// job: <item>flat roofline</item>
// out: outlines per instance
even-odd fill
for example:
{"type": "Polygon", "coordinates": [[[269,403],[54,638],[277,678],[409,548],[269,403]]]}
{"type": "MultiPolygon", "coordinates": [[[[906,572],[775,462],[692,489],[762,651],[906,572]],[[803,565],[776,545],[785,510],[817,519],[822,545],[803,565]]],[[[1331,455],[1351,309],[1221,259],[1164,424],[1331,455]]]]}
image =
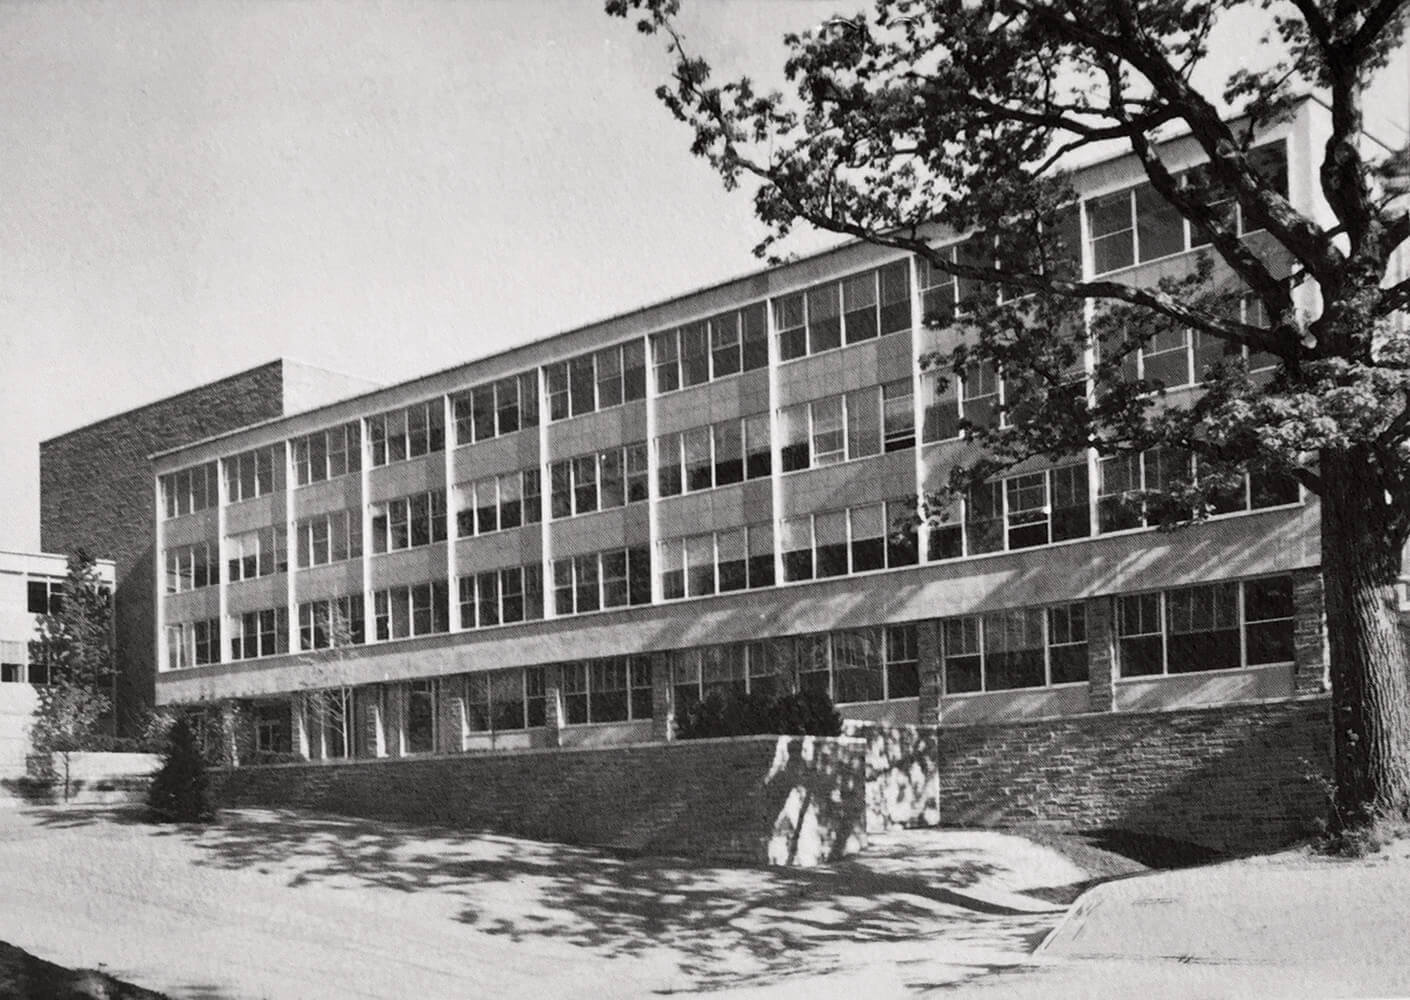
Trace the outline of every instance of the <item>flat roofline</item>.
{"type": "Polygon", "coordinates": [[[170,395],[161,397],[146,403],[137,405],[39,441],[41,447],[77,433],[95,428],[112,421],[122,419],[136,413],[164,403],[175,401],[200,391],[232,381],[258,371],[283,364],[286,358],[280,357],[189,388],[170,395]]]}
{"type": "MultiPolygon", "coordinates": [[[[412,387],[418,382],[429,381],[456,371],[565,339],[609,323],[622,321],[685,300],[792,267],[804,265],[864,244],[866,240],[854,237],[844,239],[834,245],[764,268],[745,272],[655,300],[627,311],[603,316],[586,323],[419,375],[396,383],[386,384],[362,393],[356,393],[301,413],[284,415],[257,422],[150,454],[148,460],[153,461],[241,434],[273,426],[286,421],[373,396],[381,392],[412,387]]],[[[1134,159],[1135,154],[1128,150],[1114,150],[1072,168],[1074,178],[1097,170],[1123,159],[1134,159]]],[[[1298,108],[1307,103],[1315,103],[1329,110],[1327,102],[1309,90],[1293,98],[1293,107],[1298,108]]],[[[1192,132],[1183,123],[1180,129],[1157,141],[1162,146],[1188,138],[1192,132]]],[[[1225,120],[1230,124],[1241,120],[1246,116],[1236,116],[1225,120]]],[[[1377,143],[1391,149],[1388,145],[1368,134],[1377,143]]]]}
{"type": "MultiPolygon", "coordinates": [[[[31,551],[0,549],[0,557],[9,556],[15,556],[25,558],[36,558],[55,559],[67,561],[69,554],[37,551],[31,551]]],[[[97,565],[115,566],[115,559],[94,558],[93,562],[97,565]]]]}

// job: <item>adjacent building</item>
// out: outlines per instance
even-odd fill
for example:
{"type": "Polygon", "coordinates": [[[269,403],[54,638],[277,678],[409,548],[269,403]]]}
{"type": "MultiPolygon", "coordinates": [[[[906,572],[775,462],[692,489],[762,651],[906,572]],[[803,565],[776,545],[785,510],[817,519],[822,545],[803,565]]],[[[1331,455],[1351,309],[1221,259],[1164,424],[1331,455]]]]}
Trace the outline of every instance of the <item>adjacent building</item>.
{"type": "MultiPolygon", "coordinates": [[[[67,556],[57,554],[0,552],[0,775],[11,776],[23,772],[30,745],[28,734],[38,702],[36,688],[48,682],[48,665],[32,656],[31,644],[35,639],[39,616],[58,610],[67,573],[67,556]]],[[[102,583],[111,589],[115,579],[115,566],[111,560],[97,560],[94,566],[102,583]]]]}
{"type": "MultiPolygon", "coordinates": [[[[144,575],[152,590],[160,704],[243,704],[261,751],[317,758],[376,757],[497,747],[582,746],[668,738],[671,712],[714,689],[769,691],[792,685],[829,690],[847,718],[950,724],[1275,700],[1325,690],[1317,506],[1295,483],[1256,478],[1229,495],[1209,522],[1171,533],[1148,527],[1134,492],[1191,472],[1188,456],[1157,453],[1106,461],[1091,453],[1025,464],[959,502],[946,521],[910,527],[915,500],[973,452],[960,421],[996,421],[1007,387],[995,372],[922,373],[921,355],[954,347],[959,333],[924,324],[923,317],[956,311],[968,290],[909,255],[854,243],[445,371],[161,451],[146,486],[155,513],[144,575]]],[[[1203,240],[1153,195],[1128,157],[1085,168],[1074,232],[1085,273],[1145,283],[1190,268],[1203,240]]],[[[1326,127],[1323,107],[1308,100],[1292,119],[1259,135],[1258,161],[1300,207],[1320,215],[1312,166],[1326,127]]],[[[1201,373],[1224,349],[1187,333],[1154,341],[1131,361],[1136,374],[1163,380],[1174,396],[1197,392],[1201,373]]],[[[1198,169],[1194,143],[1173,139],[1164,155],[1178,169],[1198,169]]],[[[1271,359],[1247,358],[1257,377],[1269,377],[1271,359]]]]}
{"type": "Polygon", "coordinates": [[[48,552],[85,551],[115,562],[116,579],[114,614],[118,721],[129,730],[153,703],[156,657],[153,635],[154,604],[151,454],[263,420],[307,409],[370,387],[375,383],[296,362],[280,359],[71,431],[40,443],[41,547],[48,552]]]}

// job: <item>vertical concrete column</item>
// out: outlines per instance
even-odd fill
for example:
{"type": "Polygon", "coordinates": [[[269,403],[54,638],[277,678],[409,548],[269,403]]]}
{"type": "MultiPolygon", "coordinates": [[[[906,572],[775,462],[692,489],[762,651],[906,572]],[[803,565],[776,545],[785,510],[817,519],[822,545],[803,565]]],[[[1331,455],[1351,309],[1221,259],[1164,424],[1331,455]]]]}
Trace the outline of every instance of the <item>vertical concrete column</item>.
{"type": "MultiPolygon", "coordinates": [[[[920,276],[918,258],[912,253],[907,259],[910,294],[911,327],[910,331],[913,402],[913,417],[916,445],[914,449],[915,495],[918,515],[924,508],[925,486],[924,422],[925,416],[924,381],[921,369],[922,342],[925,329],[923,299],[919,285],[920,276]]],[[[926,561],[929,549],[930,524],[922,517],[917,526],[918,559],[922,562],[926,561]]]]}
{"type": "Polygon", "coordinates": [[[215,476],[217,496],[216,513],[218,574],[217,598],[219,623],[221,631],[219,662],[224,663],[232,662],[231,649],[232,638],[235,632],[231,622],[228,597],[229,587],[227,528],[226,519],[229,500],[228,496],[225,459],[217,459],[215,476]]]}
{"type": "Polygon", "coordinates": [[[919,724],[925,726],[939,725],[942,721],[943,660],[940,625],[938,620],[925,620],[917,624],[917,646],[919,681],[919,724]]]}
{"type": "Polygon", "coordinates": [[[1090,598],[1086,602],[1089,684],[1089,710],[1093,712],[1107,712],[1115,710],[1114,697],[1114,682],[1116,673],[1114,599],[1106,595],[1090,598]]]}
{"type": "Polygon", "coordinates": [[[383,722],[385,699],[384,690],[378,685],[370,685],[355,689],[354,708],[358,730],[362,737],[359,757],[378,758],[386,756],[386,743],[383,722]]]}
{"type": "Polygon", "coordinates": [[[651,338],[647,336],[642,338],[646,370],[646,393],[645,397],[648,470],[648,526],[651,573],[650,589],[652,604],[661,604],[664,600],[660,513],[660,490],[659,475],[660,463],[657,446],[658,430],[658,391],[656,383],[654,360],[651,338]]]}
{"type": "Polygon", "coordinates": [[[286,556],[285,589],[287,647],[291,652],[300,651],[300,624],[296,591],[297,545],[297,533],[295,515],[294,492],[296,480],[292,441],[286,439],[282,444],[284,471],[284,519],[286,556]]]}
{"type": "Polygon", "coordinates": [[[780,375],[781,355],[772,295],[765,302],[768,364],[769,416],[771,455],[770,459],[771,517],[773,540],[774,576],[775,586],[783,585],[785,579],[782,540],[784,485],[782,477],[780,428],[781,380],[780,375]]]}
{"type": "Polygon", "coordinates": [[[1293,578],[1294,628],[1294,693],[1300,695],[1324,693],[1330,689],[1327,658],[1324,599],[1320,567],[1295,570],[1293,578]]]}
{"type": "Polygon", "coordinates": [[[460,605],[458,599],[458,570],[456,498],[456,487],[454,471],[454,455],[457,444],[452,398],[448,393],[441,397],[444,441],[443,456],[443,475],[446,521],[446,562],[448,605],[448,624],[451,632],[457,632],[463,628],[460,605]]]}
{"type": "Polygon", "coordinates": [[[242,723],[240,707],[238,702],[228,699],[221,702],[219,708],[223,756],[229,765],[237,767],[242,764],[242,723]]]}
{"type": "Polygon", "coordinates": [[[652,740],[669,741],[676,739],[673,690],[669,655],[665,653],[652,653],[651,658],[652,680],[652,740]]]}
{"type": "Polygon", "coordinates": [[[553,545],[551,490],[551,438],[549,426],[551,420],[547,387],[546,368],[541,365],[535,369],[538,388],[538,441],[539,445],[541,565],[543,598],[543,618],[547,620],[556,617],[556,609],[553,570],[553,545]]]}
{"type": "Polygon", "coordinates": [[[466,723],[465,685],[463,676],[458,676],[439,678],[437,705],[437,751],[444,753],[455,753],[463,751],[465,747],[466,723]]]}
{"type": "Polygon", "coordinates": [[[383,725],[385,756],[400,757],[406,755],[406,724],[407,686],[406,682],[384,684],[383,725]]]}
{"type": "MultiPolygon", "coordinates": [[[[370,479],[371,453],[369,437],[369,422],[365,416],[359,419],[359,444],[361,455],[359,477],[359,503],[362,521],[362,539],[360,565],[361,569],[361,589],[363,597],[364,640],[368,643],[376,642],[376,621],[372,574],[372,515],[370,497],[370,479]]],[[[369,742],[368,747],[380,745],[369,742]]]]}
{"type": "Polygon", "coordinates": [[[565,723],[565,716],[563,698],[559,678],[555,677],[546,688],[545,695],[545,744],[549,747],[561,747],[561,733],[565,723]]]}
{"type": "Polygon", "coordinates": [[[313,758],[309,714],[309,701],[312,695],[304,693],[295,693],[289,701],[291,728],[291,751],[300,758],[307,760],[313,758]]]}

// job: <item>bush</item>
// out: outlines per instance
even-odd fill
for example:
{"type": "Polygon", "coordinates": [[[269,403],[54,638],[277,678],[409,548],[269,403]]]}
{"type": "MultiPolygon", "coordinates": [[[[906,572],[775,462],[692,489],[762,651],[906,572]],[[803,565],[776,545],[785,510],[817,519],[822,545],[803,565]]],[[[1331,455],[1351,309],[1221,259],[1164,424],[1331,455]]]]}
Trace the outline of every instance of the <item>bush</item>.
{"type": "Polygon", "coordinates": [[[842,721],[827,693],[820,691],[789,692],[778,696],[749,693],[711,691],[704,699],[676,712],[676,735],[683,740],[760,734],[837,736],[841,734],[842,721]]]}
{"type": "Polygon", "coordinates": [[[189,721],[183,716],[173,724],[169,731],[161,767],[154,776],[149,790],[148,805],[154,817],[162,822],[204,822],[214,818],[215,812],[210,792],[206,764],[189,721]]]}

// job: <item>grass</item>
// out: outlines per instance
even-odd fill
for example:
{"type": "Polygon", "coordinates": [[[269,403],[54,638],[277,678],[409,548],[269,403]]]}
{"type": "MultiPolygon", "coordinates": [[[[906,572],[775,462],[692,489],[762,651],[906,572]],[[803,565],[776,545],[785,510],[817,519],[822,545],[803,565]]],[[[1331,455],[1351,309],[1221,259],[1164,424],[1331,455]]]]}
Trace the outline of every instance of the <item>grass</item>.
{"type": "Polygon", "coordinates": [[[100,971],[69,969],[43,960],[7,943],[0,942],[0,998],[7,1000],[170,1000],[164,995],[129,984],[100,971]]]}
{"type": "Polygon", "coordinates": [[[1035,826],[1008,830],[1058,852],[1087,874],[1087,878],[1067,885],[1026,890],[1026,894],[1058,904],[1069,904],[1088,889],[1098,884],[1151,871],[1185,868],[1221,860],[1226,856],[1210,848],[1169,838],[1120,830],[1078,832],[1035,826]]]}

